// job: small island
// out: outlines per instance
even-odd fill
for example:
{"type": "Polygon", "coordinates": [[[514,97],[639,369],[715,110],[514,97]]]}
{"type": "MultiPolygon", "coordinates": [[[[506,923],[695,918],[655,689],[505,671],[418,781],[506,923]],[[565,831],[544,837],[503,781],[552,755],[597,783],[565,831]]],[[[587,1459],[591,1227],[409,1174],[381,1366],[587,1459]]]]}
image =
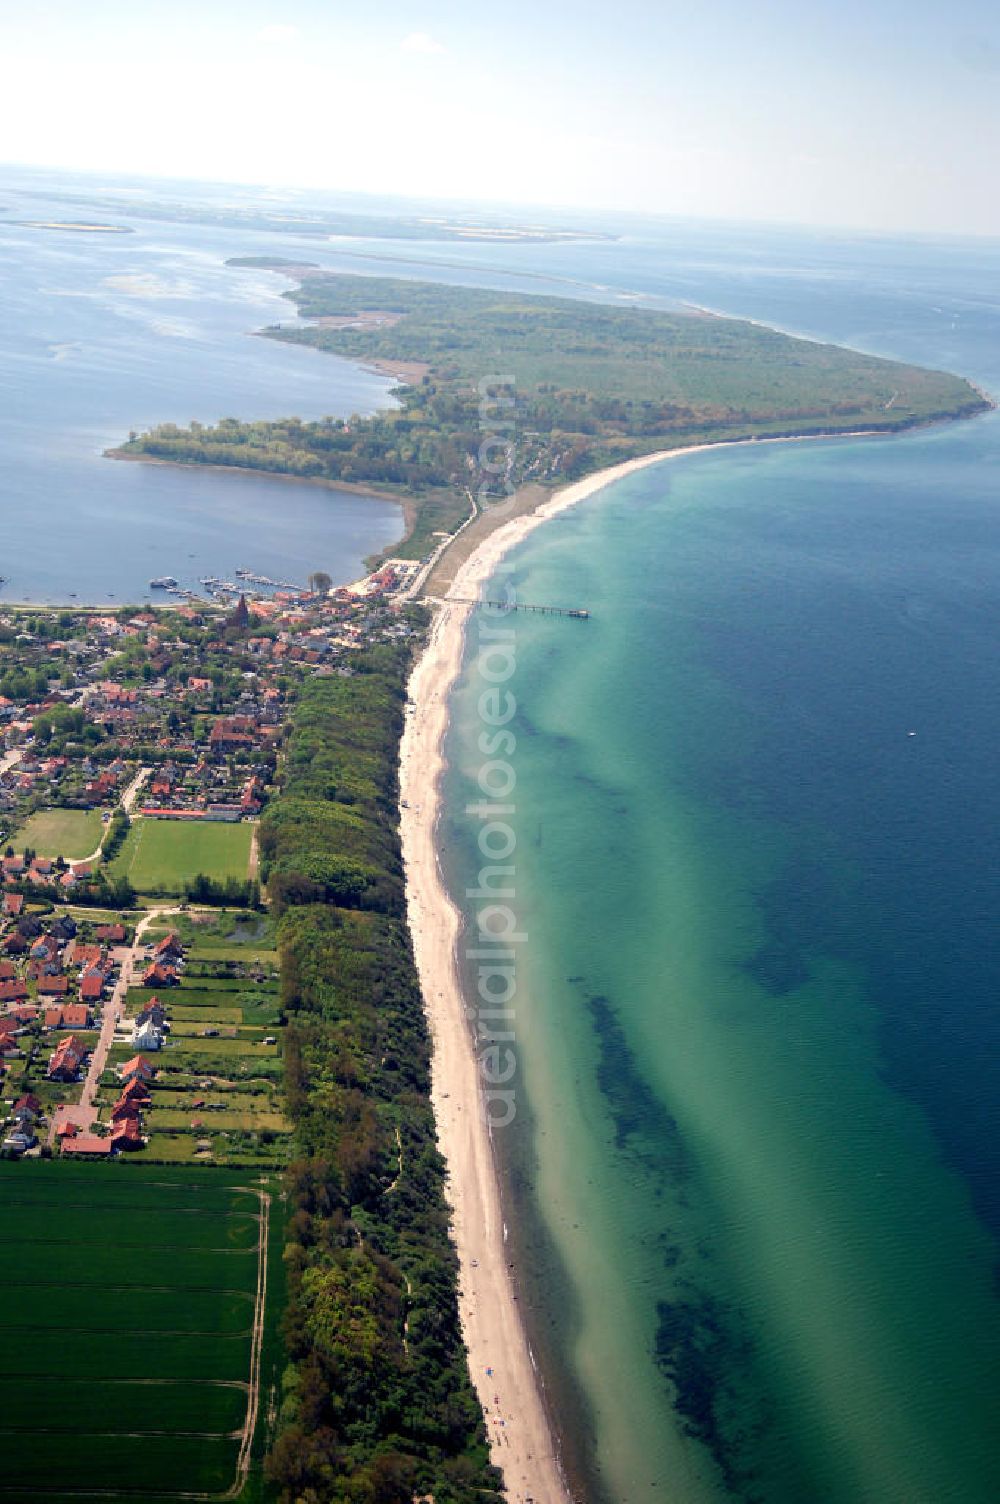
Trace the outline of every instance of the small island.
{"type": "Polygon", "coordinates": [[[302,279],[321,269],[315,263],[297,258],[293,259],[270,255],[249,255],[229,258],[223,263],[228,267],[242,269],[251,269],[272,271],[293,278],[302,279]]]}
{"type": "Polygon", "coordinates": [[[135,232],[132,227],[111,224],[68,221],[44,221],[24,220],[15,222],[27,228],[95,234],[130,234],[135,232]]]}
{"type": "MultiPolygon", "coordinates": [[[[247,206],[125,197],[119,193],[65,192],[53,193],[48,201],[96,214],[127,214],[129,218],[230,229],[257,231],[329,239],[376,239],[413,241],[517,243],[555,243],[613,241],[619,237],[606,232],[565,226],[519,222],[498,216],[475,222],[457,218],[373,212],[367,208],[302,207],[298,212],[247,206]]],[[[53,228],[73,228],[77,226],[58,224],[53,228]]]]}

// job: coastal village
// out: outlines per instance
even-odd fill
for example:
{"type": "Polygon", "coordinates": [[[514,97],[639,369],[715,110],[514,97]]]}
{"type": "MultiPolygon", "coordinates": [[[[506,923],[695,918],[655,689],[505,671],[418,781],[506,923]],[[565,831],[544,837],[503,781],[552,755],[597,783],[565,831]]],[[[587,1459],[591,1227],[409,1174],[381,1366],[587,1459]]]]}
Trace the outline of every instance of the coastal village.
{"type": "MultiPolygon", "coordinates": [[[[372,1392],[373,1364],[348,1327],[376,1269],[380,1293],[372,1316],[379,1339],[400,1347],[408,1431],[421,1436],[405,1498],[472,1498],[468,1477],[497,1481],[471,1387],[455,1299],[453,1261],[427,1085],[427,1045],[420,994],[401,911],[403,888],[393,796],[411,650],[426,630],[426,610],[411,601],[416,570],[387,564],[353,587],[117,609],[0,608],[0,1155],[13,1217],[2,1250],[19,1279],[30,1270],[29,1320],[13,1312],[3,1330],[9,1364],[17,1368],[21,1429],[12,1448],[14,1488],[94,1482],[96,1492],[146,1494],[151,1460],[171,1496],[280,1498],[284,1426],[307,1363],[325,1396],[346,1395],[364,1423],[387,1402],[372,1392]],[[317,1276],[338,1331],[339,1388],[309,1332],[288,1338],[317,1276]],[[48,1430],[52,1377],[75,1406],[65,1445],[54,1446],[48,1430]],[[455,1438],[435,1431],[440,1375],[467,1420],[455,1438]],[[310,1185],[322,1186],[322,1205],[309,1205],[310,1185]]],[[[475,1487],[475,1498],[500,1499],[493,1486],[475,1487]]]]}
{"type": "MultiPolygon", "coordinates": [[[[389,564],[354,586],[322,594],[280,592],[248,602],[244,594],[230,612],[187,604],[168,610],[123,608],[117,611],[0,611],[5,668],[0,678],[0,841],[5,842],[34,813],[52,808],[96,812],[106,827],[116,809],[151,819],[237,821],[259,815],[274,771],[288,687],[300,675],[349,674],[351,653],[376,642],[410,635],[398,611],[407,575],[389,564]]],[[[92,860],[58,860],[67,853],[7,854],[3,878],[68,893],[93,879],[103,839],[96,841],[92,860]]]]}
{"type": "Polygon", "coordinates": [[[168,609],[72,610],[11,609],[0,614],[5,669],[0,680],[0,1077],[4,1114],[1,1153],[8,1158],[55,1156],[88,1160],[128,1156],[271,1166],[287,1161],[291,1131],[280,1106],[282,1012],[274,929],[259,882],[258,820],[279,780],[282,746],[297,682],[312,676],[349,676],[358,650],[409,636],[415,629],[404,610],[413,571],[388,565],[351,587],[324,592],[280,591],[222,607],[186,602],[168,609]]]}

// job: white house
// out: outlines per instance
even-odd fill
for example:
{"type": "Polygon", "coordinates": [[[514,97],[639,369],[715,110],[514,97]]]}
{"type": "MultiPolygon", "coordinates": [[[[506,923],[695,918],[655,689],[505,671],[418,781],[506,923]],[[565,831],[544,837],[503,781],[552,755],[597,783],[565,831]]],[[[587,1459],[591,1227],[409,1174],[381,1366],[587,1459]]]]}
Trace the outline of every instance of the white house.
{"type": "Polygon", "coordinates": [[[7,1152],[19,1155],[25,1152],[35,1144],[36,1138],[30,1128],[17,1128],[4,1139],[2,1146],[7,1152]]]}
{"type": "Polygon", "coordinates": [[[147,1052],[157,1051],[162,1048],[163,1040],[163,1035],[160,1029],[148,1019],[145,1023],[137,1022],[133,1029],[131,1039],[132,1046],[138,1051],[147,1052]]]}

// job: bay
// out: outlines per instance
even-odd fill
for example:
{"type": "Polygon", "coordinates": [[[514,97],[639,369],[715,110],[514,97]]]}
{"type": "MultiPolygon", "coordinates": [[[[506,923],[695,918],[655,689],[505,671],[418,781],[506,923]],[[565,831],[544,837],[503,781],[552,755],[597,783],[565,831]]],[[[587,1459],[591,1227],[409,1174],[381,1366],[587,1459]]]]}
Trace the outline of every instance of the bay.
{"type": "MultiPolygon", "coordinates": [[[[102,451],[155,422],[244,418],[345,416],[391,405],[390,382],[338,358],[254,338],[252,331],[288,316],[279,277],[225,267],[225,259],[248,251],[247,236],[239,231],[134,221],[132,234],[98,234],[33,228],[17,219],[67,219],[65,206],[24,194],[23,175],[7,171],[0,180],[5,211],[0,223],[0,502],[0,600],[119,602],[148,598],[150,576],[169,574],[194,587],[202,574],[231,578],[236,566],[303,584],[309,571],[324,568],[338,584],[360,576],[364,558],[391,544],[402,532],[402,509],[391,501],[271,479],[113,462],[102,451]]],[[[266,252],[279,237],[254,236],[253,246],[266,252]]]]}

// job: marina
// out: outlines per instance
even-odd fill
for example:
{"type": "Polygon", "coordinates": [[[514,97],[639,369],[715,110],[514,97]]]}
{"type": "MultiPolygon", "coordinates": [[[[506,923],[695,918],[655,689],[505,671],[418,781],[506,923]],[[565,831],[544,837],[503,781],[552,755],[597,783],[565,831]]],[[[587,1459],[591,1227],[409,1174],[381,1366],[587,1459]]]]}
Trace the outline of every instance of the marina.
{"type": "Polygon", "coordinates": [[[258,590],[269,590],[298,593],[302,591],[305,587],[293,581],[276,579],[267,574],[244,567],[239,567],[233,570],[234,578],[230,580],[214,574],[201,575],[198,582],[203,591],[182,585],[174,575],[165,575],[152,578],[149,582],[149,590],[160,591],[192,601],[208,599],[223,602],[242,593],[251,586],[258,590]]]}

